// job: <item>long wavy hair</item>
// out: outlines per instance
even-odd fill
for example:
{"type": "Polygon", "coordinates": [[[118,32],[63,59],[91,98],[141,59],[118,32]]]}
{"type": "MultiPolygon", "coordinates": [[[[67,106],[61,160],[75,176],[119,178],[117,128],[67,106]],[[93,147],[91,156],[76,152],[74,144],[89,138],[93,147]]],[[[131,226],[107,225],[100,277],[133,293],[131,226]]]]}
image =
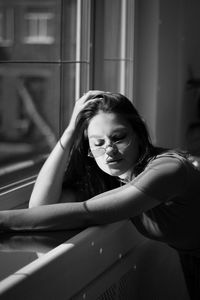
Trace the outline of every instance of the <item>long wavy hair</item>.
{"type": "Polygon", "coordinates": [[[132,127],[137,136],[139,147],[139,155],[138,160],[134,169],[137,175],[144,169],[149,160],[159,152],[158,148],[152,145],[146,125],[131,101],[122,94],[116,93],[105,92],[95,97],[94,101],[90,102],[77,116],[74,142],[70,152],[70,157],[64,180],[64,186],[72,186],[78,189],[82,195],[86,199],[93,197],[95,195],[114,188],[118,187],[120,183],[118,178],[108,175],[99,168],[94,159],[88,156],[89,146],[87,131],[88,126],[92,118],[100,112],[109,113],[116,113],[123,117],[132,127]]]}

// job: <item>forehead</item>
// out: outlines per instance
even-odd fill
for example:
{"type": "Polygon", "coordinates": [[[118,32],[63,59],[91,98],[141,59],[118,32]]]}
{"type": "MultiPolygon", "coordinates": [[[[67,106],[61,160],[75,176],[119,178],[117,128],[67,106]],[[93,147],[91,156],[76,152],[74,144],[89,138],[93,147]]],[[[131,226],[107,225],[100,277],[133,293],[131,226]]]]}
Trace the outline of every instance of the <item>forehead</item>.
{"type": "Polygon", "coordinates": [[[95,136],[109,135],[114,132],[117,131],[128,130],[128,131],[132,130],[131,126],[121,115],[113,113],[108,113],[100,112],[92,118],[89,124],[88,129],[88,136],[89,138],[95,136]]]}

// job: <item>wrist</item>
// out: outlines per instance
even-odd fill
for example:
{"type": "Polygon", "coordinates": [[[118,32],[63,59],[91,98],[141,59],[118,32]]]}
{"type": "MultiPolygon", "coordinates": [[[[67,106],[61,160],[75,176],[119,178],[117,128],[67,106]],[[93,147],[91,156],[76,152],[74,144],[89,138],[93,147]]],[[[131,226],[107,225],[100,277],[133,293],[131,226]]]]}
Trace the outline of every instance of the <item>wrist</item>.
{"type": "Polygon", "coordinates": [[[74,122],[70,122],[64,131],[64,135],[65,133],[69,134],[73,134],[75,132],[76,126],[74,122]]]}
{"type": "Polygon", "coordinates": [[[73,129],[68,127],[68,129],[67,127],[61,136],[59,140],[59,143],[62,149],[65,150],[68,145],[71,145],[68,143],[72,143],[73,141],[74,134],[74,130],[73,129]]]}
{"type": "Polygon", "coordinates": [[[65,150],[65,148],[63,144],[62,143],[61,137],[59,140],[60,147],[64,150],[65,150]]]}
{"type": "Polygon", "coordinates": [[[62,141],[68,140],[69,139],[73,139],[75,131],[75,128],[71,127],[67,127],[64,131],[61,137],[62,141]]]}

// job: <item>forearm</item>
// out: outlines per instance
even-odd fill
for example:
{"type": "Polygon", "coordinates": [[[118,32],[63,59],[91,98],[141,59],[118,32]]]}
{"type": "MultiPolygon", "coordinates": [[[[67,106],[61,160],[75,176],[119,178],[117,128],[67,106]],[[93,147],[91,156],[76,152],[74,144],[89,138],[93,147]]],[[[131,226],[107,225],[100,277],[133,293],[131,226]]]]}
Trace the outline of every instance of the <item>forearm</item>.
{"type": "Polygon", "coordinates": [[[84,202],[64,203],[55,204],[51,205],[47,205],[25,209],[4,211],[0,211],[0,230],[9,231],[17,230],[22,231],[36,231],[61,230],[74,229],[86,227],[93,225],[98,225],[111,223],[136,216],[160,204],[159,200],[150,197],[135,187],[131,183],[96,196],[84,202]]]}
{"type": "Polygon", "coordinates": [[[26,209],[10,210],[4,211],[0,211],[0,231],[34,231],[63,230],[80,228],[88,226],[90,222],[89,219],[89,215],[82,202],[76,203],[69,203],[49,205],[42,206],[26,209]]]}
{"type": "Polygon", "coordinates": [[[59,140],[58,142],[49,156],[39,173],[30,199],[29,206],[30,207],[47,204],[57,203],[61,195],[63,179],[68,160],[70,149],[73,142],[73,131],[66,129],[61,138],[61,143],[59,140]]]}
{"type": "Polygon", "coordinates": [[[109,223],[115,221],[119,218],[115,213],[118,208],[113,202],[110,192],[106,192],[95,197],[85,202],[78,202],[62,203],[50,205],[44,205],[36,207],[25,209],[9,210],[5,211],[0,211],[0,231],[45,231],[62,230],[82,228],[93,225],[109,223]],[[111,202],[108,200],[111,196],[111,202]],[[104,205],[106,201],[107,205],[104,205]],[[91,204],[95,202],[95,205],[91,204]]]}

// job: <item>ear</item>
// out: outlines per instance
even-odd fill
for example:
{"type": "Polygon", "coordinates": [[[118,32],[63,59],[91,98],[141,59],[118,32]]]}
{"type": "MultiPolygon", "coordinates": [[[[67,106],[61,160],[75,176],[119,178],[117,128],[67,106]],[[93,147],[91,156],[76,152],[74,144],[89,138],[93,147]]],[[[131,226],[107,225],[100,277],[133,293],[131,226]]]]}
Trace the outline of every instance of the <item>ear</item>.
{"type": "Polygon", "coordinates": [[[91,151],[90,150],[89,148],[88,150],[88,155],[87,156],[94,159],[94,157],[91,151]]]}
{"type": "Polygon", "coordinates": [[[87,139],[88,139],[88,130],[86,128],[84,131],[84,138],[87,139]]]}

